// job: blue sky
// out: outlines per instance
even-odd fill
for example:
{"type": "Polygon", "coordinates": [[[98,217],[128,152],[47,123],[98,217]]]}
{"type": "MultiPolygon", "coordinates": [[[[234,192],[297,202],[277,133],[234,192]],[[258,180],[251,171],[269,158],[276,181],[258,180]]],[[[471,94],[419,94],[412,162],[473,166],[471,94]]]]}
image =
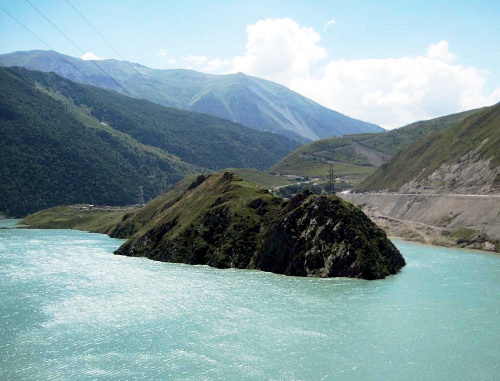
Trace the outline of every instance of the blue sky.
{"type": "MultiPolygon", "coordinates": [[[[393,128],[415,121],[494,103],[500,101],[500,44],[498,22],[500,18],[500,1],[310,1],[186,1],[69,0],[118,51],[128,60],[158,69],[185,68],[217,74],[239,71],[278,82],[317,101],[326,106],[351,116],[393,128]]],[[[84,51],[102,58],[120,58],[85,22],[65,0],[29,0],[84,51]]],[[[56,51],[81,58],[82,53],[62,36],[26,0],[0,0],[0,5],[30,29],[56,51]]],[[[48,49],[0,9],[0,54],[21,50],[48,49]]]]}

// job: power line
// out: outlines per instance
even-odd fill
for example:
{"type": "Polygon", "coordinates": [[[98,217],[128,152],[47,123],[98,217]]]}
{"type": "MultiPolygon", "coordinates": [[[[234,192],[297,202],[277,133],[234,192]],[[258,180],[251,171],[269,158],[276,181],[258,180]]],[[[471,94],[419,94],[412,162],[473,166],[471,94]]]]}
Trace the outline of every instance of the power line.
{"type": "Polygon", "coordinates": [[[20,21],[16,18],[14,16],[1,6],[0,5],[0,9],[1,9],[9,16],[15,21],[19,24],[36,38],[46,46],[50,49],[53,50],[48,44],[33,32],[20,21]]]}
{"type": "Polygon", "coordinates": [[[148,81],[123,55],[103,36],[90,22],[69,0],[66,0],[67,3],[89,26],[119,57],[130,66],[135,73],[151,88],[156,91],[159,96],[168,104],[170,103],[157,88],[148,81]]]}
{"type": "MultiPolygon", "coordinates": [[[[85,52],[74,42],[60,29],[46,16],[36,7],[32,4],[30,0],[25,1],[29,4],[44,18],[61,34],[75,47],[83,54],[85,54],[85,52]]],[[[112,77],[99,65],[97,63],[94,59],[90,61],[109,78],[128,95],[130,96],[130,95],[126,89],[118,82],[112,77]]]]}
{"type": "MultiPolygon", "coordinates": [[[[67,0],[66,1],[86,22],[122,59],[123,61],[127,63],[142,80],[151,88],[168,104],[170,103],[163,95],[160,91],[147,80],[144,77],[130,62],[126,60],[100,32],[67,0]]],[[[46,16],[28,0],[26,0],[34,9],[75,47],[84,55],[86,53],[60,29],[46,16]]],[[[43,40],[36,34],[4,8],[0,6],[3,11],[26,30],[43,44],[51,50],[55,51],[56,50],[43,40]]],[[[130,96],[130,93],[118,82],[105,71],[95,60],[91,60],[93,64],[109,78],[128,95],[130,96]]],[[[83,72],[73,63],[69,61],[65,58],[61,57],[63,61],[70,65],[89,81],[95,85],[100,86],[98,84],[83,72]]]]}
{"type": "MultiPolygon", "coordinates": [[[[54,49],[47,43],[38,36],[19,20],[10,13],[7,10],[0,6],[0,10],[1,9],[9,16],[26,30],[51,50],[54,51],[54,49]]],[[[75,65],[62,56],[62,60],[67,63],[71,66],[86,78],[87,78],[89,82],[96,84],[93,80],[84,73],[75,65]]]]}

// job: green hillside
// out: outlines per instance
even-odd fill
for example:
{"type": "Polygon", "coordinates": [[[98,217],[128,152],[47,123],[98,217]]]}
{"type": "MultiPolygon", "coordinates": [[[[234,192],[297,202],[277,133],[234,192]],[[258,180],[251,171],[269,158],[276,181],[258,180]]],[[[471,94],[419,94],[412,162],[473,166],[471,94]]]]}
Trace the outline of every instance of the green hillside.
{"type": "MultiPolygon", "coordinates": [[[[171,187],[168,191],[154,199],[144,206],[131,209],[120,207],[114,208],[84,205],[73,205],[50,208],[30,215],[22,220],[20,224],[25,224],[35,228],[47,228],[76,229],[107,234],[117,238],[127,238],[131,236],[158,216],[159,211],[164,210],[186,191],[196,180],[198,176],[194,175],[188,175],[171,187]]],[[[251,169],[230,169],[230,171],[254,186],[266,188],[273,186],[288,185],[291,181],[262,172],[251,169]]]]}
{"type": "Polygon", "coordinates": [[[287,275],[328,277],[341,276],[375,279],[396,273],[405,263],[401,255],[381,230],[358,209],[351,204],[333,196],[315,196],[308,194],[301,194],[287,201],[274,197],[264,189],[250,184],[230,171],[200,177],[180,195],[167,203],[158,201],[155,217],[138,230],[116,253],[131,256],[144,256],[155,260],[193,264],[204,264],[221,268],[238,268],[259,269],[287,275]],[[329,228],[336,225],[335,231],[329,228]]]}
{"type": "Polygon", "coordinates": [[[289,185],[295,182],[283,177],[275,176],[265,172],[252,169],[244,168],[229,168],[225,170],[232,172],[252,184],[260,187],[267,188],[289,185]]]}
{"type": "Polygon", "coordinates": [[[0,211],[12,216],[18,216],[56,205],[85,203],[114,205],[133,204],[139,202],[139,186],[143,186],[145,200],[155,197],[186,174],[202,171],[200,167],[215,169],[230,167],[266,168],[299,145],[288,139],[257,131],[214,117],[168,108],[148,102],[125,97],[114,92],[75,83],[53,74],[48,74],[17,68],[0,68],[0,172],[2,180],[0,186],[0,211]]]}
{"type": "Polygon", "coordinates": [[[265,169],[299,146],[297,142],[269,133],[259,132],[223,119],[162,106],[147,101],[134,99],[117,94],[116,92],[79,84],[67,80],[52,73],[47,74],[19,69],[14,69],[20,71],[24,78],[64,97],[71,100],[76,106],[86,108],[93,117],[119,131],[127,134],[144,144],[159,148],[193,164],[215,170],[230,167],[243,167],[265,169]]]}
{"type": "MultiPolygon", "coordinates": [[[[471,114],[461,122],[429,136],[400,151],[392,160],[382,166],[359,187],[360,190],[378,190],[387,189],[394,192],[410,181],[422,181],[444,164],[457,164],[464,167],[480,160],[491,160],[490,166],[492,170],[500,166],[500,104],[482,109],[471,114]]],[[[459,172],[452,180],[456,186],[469,180],[461,177],[459,172]]],[[[493,180],[492,186],[500,189],[500,175],[493,180]]]]}
{"type": "Polygon", "coordinates": [[[431,134],[447,128],[461,122],[470,116],[478,112],[483,109],[474,109],[467,111],[440,117],[424,121],[419,121],[397,129],[389,131],[380,135],[367,135],[366,138],[360,137],[359,141],[366,146],[388,154],[392,156],[399,152],[402,148],[406,147],[414,142],[418,141],[431,134]]]}
{"type": "Polygon", "coordinates": [[[328,138],[312,142],[299,148],[271,167],[270,172],[283,174],[319,177],[327,177],[332,163],[336,175],[350,178],[356,182],[364,179],[403,148],[437,131],[445,129],[462,121],[481,110],[472,110],[464,112],[445,116],[426,121],[420,121],[398,129],[376,134],[358,134],[341,137],[328,138]]]}
{"type": "Polygon", "coordinates": [[[139,186],[143,186],[144,197],[148,199],[157,195],[188,173],[198,172],[198,168],[160,150],[145,145],[128,136],[103,125],[83,111],[76,108],[71,109],[35,87],[15,71],[3,67],[0,71],[0,174],[0,210],[8,215],[18,216],[55,205],[73,204],[82,202],[106,204],[136,204],[139,199],[139,186]]]}
{"type": "Polygon", "coordinates": [[[241,73],[228,75],[210,75],[188,70],[156,70],[137,64],[131,64],[115,60],[99,60],[99,65],[113,77],[114,81],[109,78],[91,62],[49,51],[29,51],[0,55],[0,64],[7,66],[20,66],[32,70],[55,73],[74,81],[116,91],[140,99],[144,99],[167,106],[217,116],[260,131],[268,131],[302,141],[314,140],[331,136],[365,132],[380,132],[384,130],[376,125],[351,118],[322,106],[276,83],[245,75],[241,73]]]}
{"type": "Polygon", "coordinates": [[[141,208],[130,210],[104,210],[81,205],[52,208],[27,217],[21,222],[39,228],[75,228],[108,233],[112,237],[130,238],[114,253],[122,255],[147,257],[154,260],[192,264],[204,264],[221,268],[237,268],[258,269],[286,275],[324,277],[349,277],[376,279],[397,273],[406,263],[397,249],[387,238],[384,232],[355,206],[335,196],[315,196],[309,193],[301,193],[288,201],[275,197],[265,189],[253,184],[230,171],[186,178],[168,191],[141,208]]]}

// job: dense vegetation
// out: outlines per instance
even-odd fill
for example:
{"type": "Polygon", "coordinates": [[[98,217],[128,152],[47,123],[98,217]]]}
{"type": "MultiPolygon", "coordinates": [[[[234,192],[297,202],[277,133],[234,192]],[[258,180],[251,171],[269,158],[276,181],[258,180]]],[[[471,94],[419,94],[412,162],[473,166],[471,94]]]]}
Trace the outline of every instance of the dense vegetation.
{"type": "Polygon", "coordinates": [[[108,204],[136,204],[139,199],[139,186],[143,186],[145,200],[156,196],[187,173],[193,173],[199,169],[159,150],[147,147],[132,139],[119,134],[96,121],[84,123],[82,119],[83,115],[70,110],[63,104],[36,88],[16,71],[2,68],[0,72],[0,181],[0,210],[10,216],[18,216],[55,205],[73,204],[82,202],[108,204]]]}
{"type": "Polygon", "coordinates": [[[139,99],[144,99],[167,106],[213,115],[242,124],[257,130],[273,132],[284,136],[302,141],[352,133],[383,131],[379,126],[353,119],[322,106],[278,84],[242,74],[242,73],[216,76],[188,70],[154,70],[135,63],[132,69],[129,63],[113,60],[103,60],[98,63],[115,81],[107,77],[91,62],[49,51],[15,52],[0,56],[0,63],[6,66],[21,66],[29,69],[55,73],[77,82],[117,91],[139,99]]]}
{"type": "MultiPolygon", "coordinates": [[[[491,169],[500,166],[500,103],[490,107],[484,108],[472,113],[458,124],[454,124],[415,143],[400,152],[391,160],[382,166],[358,188],[362,190],[379,190],[386,189],[395,191],[408,182],[414,180],[422,180],[439,168],[441,164],[445,163],[449,164],[456,163],[467,154],[475,151],[478,159],[491,159],[491,169]]],[[[496,177],[495,183],[500,189],[500,178],[496,177]]]]}
{"type": "Polygon", "coordinates": [[[244,167],[265,168],[295,148],[297,143],[268,133],[258,132],[218,118],[169,108],[119,95],[113,92],[74,83],[52,73],[48,74],[17,68],[0,68],[0,196],[0,211],[12,216],[19,216],[52,206],[83,203],[118,205],[138,203],[139,199],[139,186],[143,186],[145,200],[155,197],[186,174],[203,171],[200,167],[215,169],[227,167],[244,167]]]}
{"type": "Polygon", "coordinates": [[[146,101],[126,97],[111,91],[75,83],[55,75],[17,69],[21,71],[23,76],[31,81],[72,100],[76,106],[87,108],[93,117],[121,132],[128,134],[141,143],[160,148],[165,151],[178,156],[185,161],[199,166],[216,170],[229,167],[243,167],[265,169],[300,145],[292,140],[269,133],[259,132],[223,119],[162,106],[146,101]]]}
{"type": "Polygon", "coordinates": [[[147,203],[143,206],[136,205],[136,208],[128,207],[111,207],[82,204],[52,207],[29,215],[21,220],[20,224],[40,229],[75,229],[98,233],[108,234],[113,237],[120,238],[128,238],[153,219],[158,212],[160,210],[181,195],[197,177],[196,175],[188,175],[180,181],[172,186],[168,191],[147,203]]]}

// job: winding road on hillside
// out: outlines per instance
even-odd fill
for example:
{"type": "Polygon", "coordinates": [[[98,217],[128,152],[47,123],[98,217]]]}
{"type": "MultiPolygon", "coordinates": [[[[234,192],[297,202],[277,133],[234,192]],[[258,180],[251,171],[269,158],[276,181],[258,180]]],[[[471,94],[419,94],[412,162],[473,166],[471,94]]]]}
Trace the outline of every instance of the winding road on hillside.
{"type": "Polygon", "coordinates": [[[500,198],[500,194],[465,194],[443,193],[407,193],[385,192],[353,192],[353,194],[358,194],[378,196],[413,196],[436,197],[462,197],[475,198],[473,197],[482,198],[500,198]]]}
{"type": "Polygon", "coordinates": [[[381,227],[389,231],[391,235],[396,235],[413,240],[417,233],[424,238],[424,242],[436,244],[468,244],[468,238],[463,238],[460,242],[460,235],[464,234],[476,237],[477,242],[471,241],[472,247],[487,250],[496,250],[500,242],[500,194],[496,193],[489,194],[455,193],[413,193],[368,192],[364,193],[354,193],[340,194],[341,197],[359,206],[366,212],[376,219],[381,227]],[[451,232],[455,232],[455,243],[452,242],[451,232]]]}
{"type": "Polygon", "coordinates": [[[367,158],[370,164],[376,167],[379,167],[391,158],[391,155],[366,146],[358,142],[351,141],[352,146],[357,154],[361,155],[367,158]]]}
{"type": "Polygon", "coordinates": [[[366,146],[359,142],[353,140],[349,140],[350,144],[343,145],[338,147],[300,154],[302,157],[320,161],[330,164],[343,164],[366,167],[367,166],[379,167],[391,158],[391,155],[380,151],[370,147],[366,146]],[[335,155],[335,151],[344,150],[347,148],[352,148],[356,155],[362,156],[367,159],[368,164],[357,164],[352,162],[339,160],[332,160],[331,157],[335,155]]]}

